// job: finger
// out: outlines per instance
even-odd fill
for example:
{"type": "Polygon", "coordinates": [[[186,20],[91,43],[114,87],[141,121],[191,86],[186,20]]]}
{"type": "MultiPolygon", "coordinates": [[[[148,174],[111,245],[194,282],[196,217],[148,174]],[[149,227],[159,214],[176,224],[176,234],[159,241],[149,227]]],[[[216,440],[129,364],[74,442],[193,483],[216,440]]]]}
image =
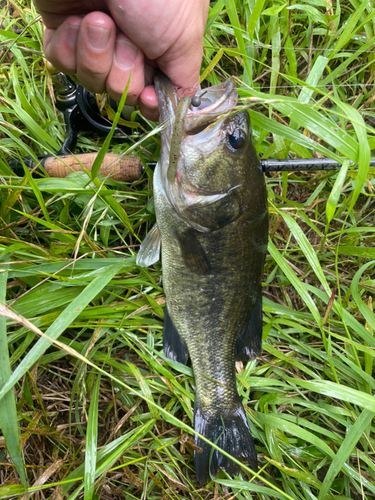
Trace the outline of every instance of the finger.
{"type": "Polygon", "coordinates": [[[93,92],[100,93],[104,91],[107,78],[111,68],[116,36],[116,26],[113,20],[107,15],[101,12],[92,12],[83,18],[80,28],[77,43],[77,77],[82,86],[93,92]]]}
{"type": "Polygon", "coordinates": [[[106,0],[102,1],[93,0],[89,1],[83,0],[79,1],[75,0],[32,0],[39,14],[42,16],[44,25],[49,28],[56,29],[68,18],[72,16],[76,16],[83,17],[94,10],[106,11],[105,4],[106,0]],[[96,4],[94,9],[94,3],[96,4]]]}
{"type": "Polygon", "coordinates": [[[140,96],[139,104],[140,110],[145,118],[154,121],[158,121],[159,115],[158,102],[154,86],[149,85],[145,87],[140,96]]]}
{"type": "Polygon", "coordinates": [[[158,66],[169,78],[174,85],[178,88],[180,88],[183,95],[194,96],[199,87],[200,83],[200,69],[202,61],[202,54],[203,52],[201,44],[196,44],[196,46],[192,47],[188,51],[184,46],[176,55],[174,50],[157,60],[158,66]]]}
{"type": "Polygon", "coordinates": [[[202,62],[203,48],[203,38],[208,8],[208,0],[200,0],[199,2],[195,2],[195,6],[184,19],[188,21],[180,35],[173,45],[160,57],[156,60],[159,67],[170,79],[175,86],[184,89],[183,95],[194,96],[199,86],[199,75],[202,62]]]}
{"type": "Polygon", "coordinates": [[[44,34],[44,50],[46,57],[56,69],[67,74],[74,74],[76,71],[76,49],[79,31],[82,20],[80,17],[69,17],[57,30],[46,28],[44,34]]]}
{"type": "Polygon", "coordinates": [[[117,34],[111,70],[108,76],[106,84],[107,90],[112,98],[118,101],[121,97],[123,93],[129,78],[130,80],[126,102],[129,105],[137,105],[139,97],[145,86],[144,57],[143,52],[135,45],[123,33],[117,34]]]}

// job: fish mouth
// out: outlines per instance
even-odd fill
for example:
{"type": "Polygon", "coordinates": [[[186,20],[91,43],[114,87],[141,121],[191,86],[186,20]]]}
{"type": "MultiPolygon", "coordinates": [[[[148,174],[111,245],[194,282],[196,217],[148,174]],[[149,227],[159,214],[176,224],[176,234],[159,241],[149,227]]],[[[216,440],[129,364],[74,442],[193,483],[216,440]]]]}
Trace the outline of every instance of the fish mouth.
{"type": "MultiPolygon", "coordinates": [[[[207,89],[198,89],[195,95],[201,103],[197,106],[191,106],[183,120],[183,130],[186,135],[194,135],[200,132],[215,122],[224,114],[234,108],[237,103],[238,95],[235,89],[233,80],[231,78],[222,83],[207,89]]],[[[158,70],[155,76],[155,86],[158,99],[160,115],[160,123],[166,126],[163,131],[166,138],[170,138],[173,132],[173,127],[177,108],[181,98],[178,94],[178,90],[173,85],[167,76],[158,70]]]]}
{"type": "Polygon", "coordinates": [[[238,95],[235,89],[233,80],[230,78],[224,83],[214,86],[207,90],[198,90],[195,96],[199,98],[200,103],[192,112],[187,114],[184,121],[184,131],[187,135],[191,135],[199,133],[220,118],[220,116],[227,112],[234,107],[237,102],[238,95]]]}
{"type": "Polygon", "coordinates": [[[225,115],[235,108],[238,99],[238,95],[231,78],[224,82],[206,89],[199,89],[194,96],[198,101],[194,107],[191,103],[181,116],[179,109],[187,97],[179,96],[178,90],[166,76],[161,71],[157,71],[154,79],[160,114],[159,122],[162,127],[161,134],[161,149],[160,162],[163,166],[163,179],[167,175],[169,184],[175,180],[179,182],[177,170],[184,170],[184,159],[181,153],[181,145],[187,141],[191,144],[191,138],[197,149],[201,150],[204,154],[208,154],[218,146],[222,136],[221,131],[225,115]],[[164,171],[167,166],[167,172],[164,171]]]}

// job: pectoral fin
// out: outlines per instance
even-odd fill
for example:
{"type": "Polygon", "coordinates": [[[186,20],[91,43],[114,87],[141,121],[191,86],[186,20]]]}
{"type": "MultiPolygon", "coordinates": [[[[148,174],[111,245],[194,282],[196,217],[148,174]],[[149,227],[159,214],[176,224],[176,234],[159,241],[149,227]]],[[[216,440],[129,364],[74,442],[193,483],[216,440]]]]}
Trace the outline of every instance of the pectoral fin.
{"type": "Polygon", "coordinates": [[[169,314],[168,309],[166,304],[164,312],[163,344],[165,356],[173,360],[181,363],[186,365],[188,358],[188,351],[186,346],[184,342],[181,338],[169,314]]]}
{"type": "Polygon", "coordinates": [[[242,334],[238,337],[236,345],[236,360],[245,362],[251,359],[253,359],[260,354],[262,343],[262,300],[261,289],[257,296],[253,310],[242,334]]]}
{"type": "Polygon", "coordinates": [[[211,273],[211,266],[209,260],[205,251],[198,240],[194,229],[188,229],[182,233],[176,233],[180,248],[182,257],[187,268],[192,272],[203,275],[211,273]]]}
{"type": "Polygon", "coordinates": [[[143,241],[140,247],[136,260],[136,264],[142,267],[148,267],[158,261],[160,256],[161,238],[160,232],[158,228],[157,224],[155,224],[148,233],[146,237],[143,241]]]}
{"type": "Polygon", "coordinates": [[[229,193],[210,196],[198,196],[194,202],[184,209],[184,218],[209,230],[216,230],[236,220],[242,214],[241,204],[235,188],[233,188],[229,193]]]}

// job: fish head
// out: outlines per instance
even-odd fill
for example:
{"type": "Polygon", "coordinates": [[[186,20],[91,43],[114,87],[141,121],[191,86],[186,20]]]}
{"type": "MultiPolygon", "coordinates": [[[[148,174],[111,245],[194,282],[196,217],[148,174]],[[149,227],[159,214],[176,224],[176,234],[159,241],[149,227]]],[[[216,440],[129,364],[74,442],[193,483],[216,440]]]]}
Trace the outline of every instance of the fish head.
{"type": "Polygon", "coordinates": [[[197,106],[190,106],[181,117],[178,110],[180,99],[177,91],[166,76],[159,73],[155,80],[160,112],[160,122],[164,127],[161,133],[162,143],[159,165],[162,184],[169,200],[176,212],[193,227],[200,231],[208,231],[217,229],[239,217],[244,211],[257,206],[257,184],[260,188],[260,196],[262,197],[264,181],[260,163],[251,139],[251,130],[248,111],[235,112],[239,98],[232,79],[208,89],[200,90],[196,93],[197,106]],[[171,162],[176,164],[171,177],[171,162]]]}

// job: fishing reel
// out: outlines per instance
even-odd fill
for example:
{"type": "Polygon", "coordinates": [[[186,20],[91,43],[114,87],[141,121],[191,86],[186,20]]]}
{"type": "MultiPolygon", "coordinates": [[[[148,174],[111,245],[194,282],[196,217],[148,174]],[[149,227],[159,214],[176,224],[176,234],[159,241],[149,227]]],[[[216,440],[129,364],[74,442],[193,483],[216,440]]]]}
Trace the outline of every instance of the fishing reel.
{"type": "MultiPolygon", "coordinates": [[[[109,98],[106,103],[97,95],[93,94],[77,83],[71,78],[63,73],[57,71],[48,64],[47,67],[50,73],[55,92],[55,105],[58,110],[62,112],[66,130],[66,137],[61,148],[56,154],[59,155],[66,155],[71,153],[74,149],[76,145],[78,132],[84,130],[92,130],[102,135],[106,135],[111,131],[112,123],[105,110],[108,109],[115,110],[117,106],[116,102],[109,98]]],[[[114,137],[122,137],[132,131],[129,127],[118,125],[114,132],[114,137]]],[[[128,114],[135,109],[125,106],[125,110],[128,114]]]]}
{"type": "MultiPolygon", "coordinates": [[[[54,91],[54,101],[56,109],[62,113],[65,126],[65,138],[60,150],[53,155],[38,155],[39,164],[37,169],[32,157],[30,156],[19,159],[8,159],[8,165],[17,176],[24,176],[24,165],[35,173],[40,173],[40,167],[46,167],[46,162],[53,162],[53,158],[60,157],[66,162],[75,164],[76,160],[68,160],[76,146],[78,133],[84,130],[92,131],[104,136],[108,135],[112,128],[111,118],[115,116],[117,105],[112,99],[93,94],[65,74],[56,70],[48,61],[46,66],[52,80],[54,91]]],[[[120,123],[127,123],[121,117],[112,137],[123,138],[132,133],[132,129],[120,123]]],[[[122,116],[128,119],[135,108],[124,106],[122,116]]],[[[48,175],[61,176],[61,168],[58,169],[54,163],[53,170],[48,175]],[[52,173],[57,169],[59,175],[52,173]]],[[[133,177],[137,175],[141,176],[142,169],[139,161],[137,166],[136,173],[132,173],[133,177]]],[[[93,162],[87,155],[80,155],[82,163],[93,162]]],[[[75,165],[74,169],[79,170],[79,166],[75,165]]],[[[85,165],[90,171],[91,165],[85,165]]],[[[127,174],[121,180],[127,179],[127,174]]],[[[67,170],[64,175],[70,172],[67,170]]]]}

